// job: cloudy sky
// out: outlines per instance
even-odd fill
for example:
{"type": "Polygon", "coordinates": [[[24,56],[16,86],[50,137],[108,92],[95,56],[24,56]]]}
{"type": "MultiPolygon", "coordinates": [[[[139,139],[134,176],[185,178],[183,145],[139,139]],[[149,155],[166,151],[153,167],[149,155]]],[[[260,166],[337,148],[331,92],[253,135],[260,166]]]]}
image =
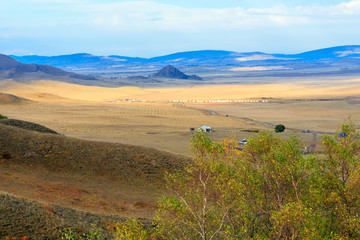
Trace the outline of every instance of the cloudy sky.
{"type": "Polygon", "coordinates": [[[360,45],[360,0],[195,0],[145,0],[141,1],[105,0],[0,0],[0,53],[19,55],[56,55],[86,52],[97,55],[120,55],[138,57],[152,57],[176,52],[208,49],[227,50],[243,52],[258,51],[270,53],[296,53],[326,47],[342,45],[360,45]]]}

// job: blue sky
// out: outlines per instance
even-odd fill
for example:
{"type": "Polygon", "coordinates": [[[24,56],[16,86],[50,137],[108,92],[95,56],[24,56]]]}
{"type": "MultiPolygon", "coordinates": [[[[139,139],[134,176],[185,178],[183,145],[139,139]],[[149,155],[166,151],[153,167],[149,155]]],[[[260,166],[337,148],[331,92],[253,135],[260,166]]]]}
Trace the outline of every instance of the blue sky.
{"type": "Polygon", "coordinates": [[[149,1],[95,0],[12,0],[2,2],[0,10],[0,53],[19,55],[35,54],[48,56],[84,52],[99,55],[119,55],[145,57],[152,57],[176,52],[209,49],[226,50],[243,52],[256,51],[271,53],[295,53],[332,46],[360,44],[360,0],[223,0],[153,0],[149,1]]]}

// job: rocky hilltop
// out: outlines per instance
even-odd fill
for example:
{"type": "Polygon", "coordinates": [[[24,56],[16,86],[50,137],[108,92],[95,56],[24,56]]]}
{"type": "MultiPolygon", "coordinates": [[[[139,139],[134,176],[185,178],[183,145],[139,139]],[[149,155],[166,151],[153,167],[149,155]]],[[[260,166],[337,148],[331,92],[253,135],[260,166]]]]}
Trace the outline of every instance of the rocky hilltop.
{"type": "Polygon", "coordinates": [[[156,73],[152,75],[152,77],[159,78],[166,78],[183,79],[202,80],[202,78],[196,75],[187,75],[171,65],[167,65],[167,66],[163,68],[156,73]]]}

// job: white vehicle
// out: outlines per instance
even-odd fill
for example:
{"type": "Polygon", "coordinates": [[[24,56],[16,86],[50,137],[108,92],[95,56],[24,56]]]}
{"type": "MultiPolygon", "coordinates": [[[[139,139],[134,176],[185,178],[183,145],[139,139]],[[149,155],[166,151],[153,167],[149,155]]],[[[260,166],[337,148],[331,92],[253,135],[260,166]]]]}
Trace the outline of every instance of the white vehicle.
{"type": "Polygon", "coordinates": [[[243,139],[239,141],[239,145],[246,145],[247,143],[247,139],[243,139]]]}

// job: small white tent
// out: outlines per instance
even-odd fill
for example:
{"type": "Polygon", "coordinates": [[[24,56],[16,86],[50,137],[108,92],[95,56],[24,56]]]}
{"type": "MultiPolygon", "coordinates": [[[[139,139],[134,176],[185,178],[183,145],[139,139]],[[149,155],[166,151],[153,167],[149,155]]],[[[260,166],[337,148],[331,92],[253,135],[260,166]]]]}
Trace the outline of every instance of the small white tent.
{"type": "Polygon", "coordinates": [[[196,130],[199,130],[197,131],[208,132],[212,132],[213,131],[211,127],[203,125],[204,126],[202,126],[196,130]]]}

